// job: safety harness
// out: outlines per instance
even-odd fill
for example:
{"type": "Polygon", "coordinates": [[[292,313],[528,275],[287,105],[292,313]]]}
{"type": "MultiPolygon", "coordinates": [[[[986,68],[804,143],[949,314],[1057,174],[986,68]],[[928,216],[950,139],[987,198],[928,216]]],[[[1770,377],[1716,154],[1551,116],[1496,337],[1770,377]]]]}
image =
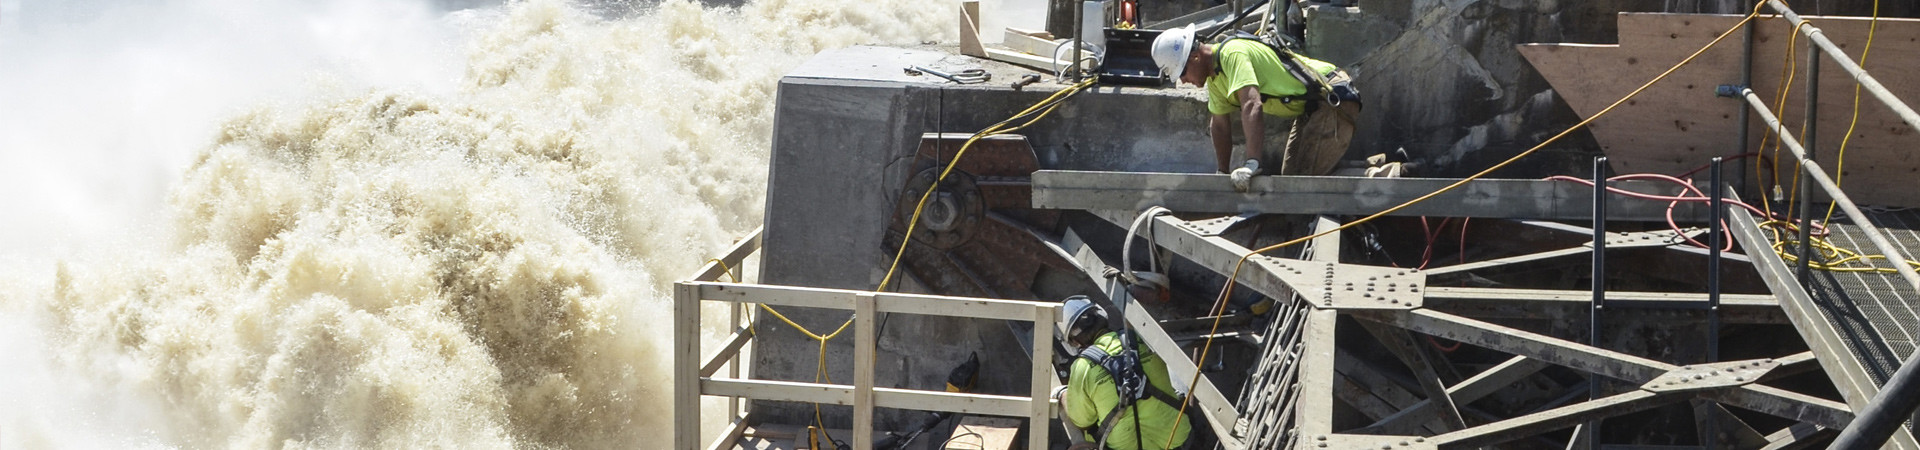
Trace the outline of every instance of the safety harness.
{"type": "MultiPolygon", "coordinates": [[[[1306,101],[1303,115],[1309,115],[1316,111],[1322,101],[1337,106],[1347,101],[1360,102],[1360,93],[1347,82],[1330,83],[1323,74],[1313,70],[1301,61],[1303,57],[1286,46],[1258,35],[1239,30],[1231,30],[1217,45],[1222,45],[1235,40],[1248,40],[1260,43],[1273,51],[1286,71],[1306,88],[1304,94],[1292,96],[1279,96],[1260,92],[1263,100],[1278,100],[1284,104],[1306,101]]],[[[1217,58],[1215,64],[1215,72],[1223,71],[1217,58]]]]}
{"type": "MultiPolygon", "coordinates": [[[[1169,406],[1180,406],[1181,398],[1163,391],[1150,383],[1142,367],[1142,361],[1129,332],[1116,332],[1121,342],[1121,352],[1117,355],[1111,355],[1097,346],[1090,345],[1080,352],[1079,357],[1085,358],[1108,373],[1118,393],[1119,404],[1109,412],[1100,425],[1101,434],[1097,442],[1098,449],[1107,449],[1107,440],[1123,411],[1134,406],[1140,400],[1150,397],[1169,406]]],[[[1139,420],[1140,413],[1136,410],[1133,416],[1136,445],[1144,447],[1139,420]]]]}

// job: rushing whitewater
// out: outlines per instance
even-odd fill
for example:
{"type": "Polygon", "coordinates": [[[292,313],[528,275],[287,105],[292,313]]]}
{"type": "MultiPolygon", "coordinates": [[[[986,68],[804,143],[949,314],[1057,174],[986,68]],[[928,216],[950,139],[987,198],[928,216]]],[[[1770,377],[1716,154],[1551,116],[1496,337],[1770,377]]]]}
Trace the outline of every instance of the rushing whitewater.
{"type": "MultiPolygon", "coordinates": [[[[132,77],[160,81],[125,91],[208,90],[144,103],[123,99],[70,101],[27,94],[58,88],[64,73],[108,73],[145,67],[86,67],[86,58],[166,59],[165,49],[240,46],[258,35],[211,36],[212,47],[155,45],[159,54],[48,56],[64,49],[32,33],[86,33],[49,27],[0,35],[0,81],[55,85],[0,87],[1,109],[0,133],[42,138],[0,138],[8,175],[48,174],[44,185],[15,180],[0,185],[13,200],[0,287],[0,395],[15,400],[0,413],[0,447],[659,447],[669,440],[668,285],[760,221],[777,77],[815,52],[847,45],[947,40],[949,2],[928,0],[761,0],[733,9],[679,1],[642,5],[626,19],[601,19],[558,1],[537,0],[486,10],[433,14],[417,23],[306,18],[311,2],[288,1],[294,14],[262,13],[252,0],[183,0],[189,12],[134,11],[98,19],[132,21],[152,15],[278,20],[242,28],[310,30],[321,41],[355,40],[318,64],[290,54],[213,66],[156,65],[179,72],[132,77]],[[413,48],[399,57],[355,59],[351,54],[413,48]],[[389,25],[439,28],[446,32],[398,32],[389,25]]],[[[367,7],[344,16],[391,17],[391,7],[367,7]]]]}

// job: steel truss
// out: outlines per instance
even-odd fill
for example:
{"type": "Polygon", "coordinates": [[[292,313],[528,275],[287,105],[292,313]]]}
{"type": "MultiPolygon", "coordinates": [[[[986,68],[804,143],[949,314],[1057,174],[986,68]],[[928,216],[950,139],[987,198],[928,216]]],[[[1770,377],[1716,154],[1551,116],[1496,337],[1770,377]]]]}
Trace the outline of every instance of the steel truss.
{"type": "MultiPolygon", "coordinates": [[[[1692,401],[1697,420],[1736,424],[1738,433],[1765,440],[1769,448],[1788,448],[1824,438],[1854,419],[1848,404],[1761,383],[1815,369],[1814,351],[1765,358],[1678,365],[1489,322],[1468,315],[1485,312],[1497,317],[1527,310],[1586,308],[1587,292],[1522,289],[1427,287],[1428,276],[1532,263],[1547,258],[1591,252],[1593,244],[1428,271],[1339,263],[1339,233],[1319,238],[1303,260],[1253,255],[1236,279],[1238,286],[1284,302],[1262,343],[1264,355],[1234,408],[1221,408],[1219,395],[1202,374],[1203,404],[1213,425],[1227,448],[1476,448],[1548,435],[1592,421],[1692,401]],[[1561,366],[1616,386],[1606,394],[1590,398],[1584,387],[1572,390],[1555,406],[1516,417],[1497,417],[1464,406],[1551,366],[1561,366]],[[1410,390],[1379,379],[1377,371],[1347,354],[1335,336],[1343,315],[1353,319],[1417,377],[1418,387],[1410,390]],[[1446,383],[1432,352],[1418,341],[1422,334],[1512,355],[1506,361],[1467,378],[1446,383]],[[1768,436],[1727,418],[1723,407],[1739,408],[1787,419],[1798,424],[1768,436]],[[1352,429],[1334,429],[1335,401],[1346,403],[1374,422],[1352,429]]],[[[1035,176],[1036,207],[1073,208],[1080,199],[1090,202],[1089,212],[1123,228],[1135,219],[1134,213],[1115,210],[1114,197],[1134,203],[1228,198],[1224,177],[1210,175],[1128,174],[1042,171],[1035,176]],[[1141,176],[1181,188],[1115,196],[1100,186],[1139,185],[1141,176]],[[1194,196],[1181,190],[1215,191],[1194,196]]],[[[1155,243],[1187,260],[1226,276],[1251,250],[1221,236],[1223,219],[1186,220],[1164,215],[1148,220],[1155,243]]],[[[1533,209],[1558,215],[1591,204],[1550,186],[1505,180],[1500,195],[1457,200],[1462,202],[1514,204],[1532,200],[1533,209]]],[[[1728,294],[1721,305],[1731,323],[1790,323],[1775,296],[1728,294]]],[[[1608,308],[1695,308],[1706,303],[1706,293],[1610,292],[1608,308]]],[[[1677,249],[1671,232],[1608,233],[1608,246],[1637,245],[1677,249]]],[[[1107,263],[1083,254],[1074,259],[1097,281],[1107,263]]],[[[1312,186],[1327,178],[1274,177],[1274,185],[1312,186]]],[[[1174,342],[1149,340],[1157,354],[1184,354],[1174,342]]],[[[1286,209],[1345,211],[1340,206],[1292,204],[1286,209]]],[[[1229,209],[1225,200],[1200,200],[1203,211],[1229,209]]],[[[1138,329],[1156,329],[1151,319],[1130,321],[1138,329]]],[[[1339,224],[1322,215],[1315,225],[1323,230],[1339,224]]],[[[1726,254],[1725,262],[1750,263],[1745,255],[1726,254]]],[[[1630,206],[1614,214],[1642,215],[1641,207],[1630,206]]],[[[1554,224],[1573,233],[1591,229],[1554,224]]],[[[1390,186],[1370,192],[1407,192],[1390,186]]],[[[1192,370],[1191,360],[1177,370],[1192,370]]]]}

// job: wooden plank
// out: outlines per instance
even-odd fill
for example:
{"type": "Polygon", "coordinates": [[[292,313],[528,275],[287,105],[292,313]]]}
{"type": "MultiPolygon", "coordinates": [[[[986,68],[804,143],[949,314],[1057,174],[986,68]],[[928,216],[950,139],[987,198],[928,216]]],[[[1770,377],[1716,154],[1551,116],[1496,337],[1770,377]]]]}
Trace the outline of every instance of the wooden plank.
{"type": "Polygon", "coordinates": [[[979,38],[979,2],[975,0],[969,0],[960,2],[959,30],[960,40],[959,46],[961,54],[978,57],[986,57],[987,54],[979,38]]]}
{"type": "Polygon", "coordinates": [[[1052,57],[1056,48],[1061,46],[1058,40],[1031,35],[1029,31],[1012,28],[1007,28],[1003,38],[1002,45],[1010,49],[1030,54],[1052,57]]]}
{"type": "Polygon", "coordinates": [[[943,448],[947,450],[1011,450],[1020,427],[1020,422],[1014,419],[968,416],[961,419],[943,448]]]}
{"type": "Polygon", "coordinates": [[[1039,56],[1013,51],[994,48],[984,48],[982,57],[1011,64],[1019,65],[1038,70],[1046,71],[1050,73],[1057,70],[1062,66],[1068,65],[1063,61],[1056,59],[1051,56],[1039,56]]]}
{"type": "Polygon", "coordinates": [[[688,281],[717,281],[724,274],[729,275],[730,281],[737,282],[744,276],[742,268],[743,261],[747,256],[760,249],[764,226],[756,228],[734,244],[726,253],[715,261],[708,261],[688,281]]]}
{"type": "Polygon", "coordinates": [[[1050,354],[1055,347],[1054,336],[1051,324],[1057,323],[1059,316],[1062,312],[1060,305],[1039,305],[1034,307],[1033,326],[1033,337],[1031,341],[1031,365],[1029,398],[1034,399],[1048,399],[1048,401],[1030,401],[1029,419],[1030,427],[1028,448],[1046,448],[1049,440],[1050,419],[1054,409],[1051,400],[1051,393],[1059,381],[1051,363],[1053,359],[1041,356],[1050,354]]]}
{"type": "MultiPolygon", "coordinates": [[[[875,407],[1014,417],[1027,417],[1034,408],[1029,397],[1017,397],[1000,395],[972,394],[876,387],[872,389],[875,407]]],[[[706,395],[747,397],[759,400],[816,403],[831,405],[853,405],[854,387],[847,385],[747,379],[698,379],[699,386],[706,395]]]]}
{"type": "Polygon", "coordinates": [[[736,448],[740,439],[748,427],[745,416],[738,416],[732,419],[727,429],[723,430],[722,434],[706,447],[707,450],[726,450],[736,448]]]}
{"type": "MultiPolygon", "coordinates": [[[[1734,148],[1740,103],[1714,97],[1715,86],[1739,83],[1741,47],[1737,34],[1701,55],[1696,61],[1599,120],[1590,127],[1618,173],[1680,173],[1706,163],[1709,157],[1749,152],[1734,148]]],[[[1557,44],[1523,44],[1518,49],[1579,115],[1590,116],[1696,50],[1739,21],[1741,16],[1649,13],[1622,13],[1619,17],[1619,45],[1557,44]]],[[[1863,94],[1858,125],[1848,146],[1843,186],[1858,203],[1920,207],[1920,190],[1909,189],[1912,177],[1920,173],[1920,158],[1911,158],[1911,141],[1920,131],[1906,126],[1885,106],[1863,94]]],[[[1866,68],[1892,92],[1910,102],[1920,99],[1920,60],[1902,57],[1920,52],[1920,20],[1881,18],[1866,68]]],[[[1820,130],[1815,157],[1836,177],[1835,157],[1851,116],[1854,80],[1830,69],[1820,78],[1820,130]]],[[[1775,106],[1791,25],[1782,20],[1759,21],[1754,38],[1753,89],[1775,106]]],[[[1815,26],[1858,61],[1868,30],[1868,17],[1808,17],[1815,26]]],[[[1795,78],[1783,123],[1795,124],[1804,121],[1804,72],[1795,78]]],[[[1758,145],[1765,125],[1751,118],[1750,141],[1758,145]]],[[[1805,72],[1806,42],[1800,39],[1796,71],[1805,72]]],[[[1755,158],[1743,160],[1753,174],[1755,158]]],[[[1783,162],[1782,174],[1798,168],[1783,162]]]]}
{"type": "Polygon", "coordinates": [[[876,335],[875,337],[875,295],[870,293],[857,295],[855,302],[854,334],[855,333],[854,402],[854,448],[872,448],[873,425],[875,408],[873,397],[876,335]]]}
{"type": "Polygon", "coordinates": [[[673,310],[673,344],[674,352],[673,361],[674,441],[673,448],[680,450],[697,450],[701,444],[700,431],[700,404],[702,390],[699,381],[700,314],[699,287],[688,283],[676,283],[675,288],[676,295],[673,310]]]}
{"type": "MultiPolygon", "coordinates": [[[[945,316],[1000,320],[1032,320],[1032,307],[1051,303],[1045,302],[895,293],[880,293],[875,295],[877,312],[945,316]]],[[[704,300],[746,303],[761,303],[774,306],[790,306],[850,310],[855,297],[863,291],[772,285],[753,285],[718,283],[688,283],[699,288],[700,295],[704,300]]]]}
{"type": "MultiPolygon", "coordinates": [[[[754,337],[752,325],[738,327],[731,335],[725,345],[713,355],[708,357],[705,364],[699,370],[699,377],[710,377],[724,365],[733,363],[736,368],[738,364],[737,355],[740,349],[754,337]]],[[[737,373],[731,376],[737,378],[737,373]]]]}

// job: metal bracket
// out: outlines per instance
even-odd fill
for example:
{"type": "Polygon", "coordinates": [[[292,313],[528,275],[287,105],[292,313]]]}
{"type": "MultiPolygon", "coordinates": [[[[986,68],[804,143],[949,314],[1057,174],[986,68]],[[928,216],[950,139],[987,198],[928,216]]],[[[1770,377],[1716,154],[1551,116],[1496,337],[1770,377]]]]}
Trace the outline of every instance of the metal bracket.
{"type": "Polygon", "coordinates": [[[1252,262],[1282,279],[1311,304],[1320,309],[1359,310],[1410,310],[1422,307],[1426,276],[1418,270],[1374,266],[1307,261],[1279,258],[1261,255],[1251,258],[1252,262]]]}
{"type": "Polygon", "coordinates": [[[1317,449],[1365,450],[1377,449],[1386,450],[1431,450],[1438,449],[1437,443],[1429,441],[1426,437],[1412,436],[1338,434],[1305,437],[1298,448],[1317,449]]]}
{"type": "MultiPolygon", "coordinates": [[[[1662,230],[1639,232],[1608,232],[1606,245],[1609,249],[1624,248],[1657,247],[1664,247],[1684,243],[1687,237],[1695,237],[1706,232],[1704,228],[1687,228],[1684,234],[1669,230],[1662,230]]],[[[1586,246],[1591,247],[1593,242],[1589,241],[1586,246]]]]}
{"type": "Polygon", "coordinates": [[[1233,227],[1257,215],[1250,213],[1233,216],[1225,216],[1211,219],[1177,222],[1179,227],[1192,231],[1198,235],[1208,237],[1219,236],[1225,233],[1233,227]]]}
{"type": "Polygon", "coordinates": [[[1707,390],[1740,386],[1755,382],[1769,371],[1781,365],[1778,361],[1771,358],[1754,360],[1734,361],[1690,365],[1671,370],[1641,386],[1644,390],[1660,393],[1707,390]]]}

